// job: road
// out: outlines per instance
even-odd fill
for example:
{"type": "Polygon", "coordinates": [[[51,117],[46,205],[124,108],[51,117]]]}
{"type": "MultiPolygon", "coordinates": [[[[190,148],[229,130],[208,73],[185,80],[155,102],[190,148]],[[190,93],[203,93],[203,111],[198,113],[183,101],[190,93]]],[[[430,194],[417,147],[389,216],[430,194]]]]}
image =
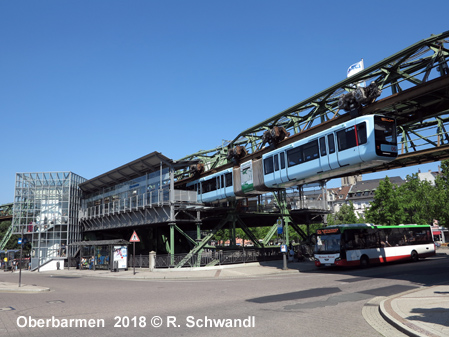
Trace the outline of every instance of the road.
{"type": "MultiPolygon", "coordinates": [[[[49,273],[23,272],[23,283],[49,287],[51,292],[25,294],[21,293],[0,293],[0,336],[122,336],[129,333],[135,336],[172,336],[176,334],[182,336],[269,336],[274,335],[311,336],[382,336],[362,317],[362,307],[375,296],[389,296],[422,286],[429,286],[449,283],[449,256],[443,255],[415,263],[392,264],[361,269],[350,269],[324,268],[298,274],[248,278],[189,280],[127,280],[110,278],[78,277],[62,277],[49,273]],[[222,323],[225,327],[210,327],[222,323]],[[75,327],[84,324],[91,326],[75,327]]],[[[1,273],[0,281],[14,282],[18,280],[18,273],[1,273]]]]}

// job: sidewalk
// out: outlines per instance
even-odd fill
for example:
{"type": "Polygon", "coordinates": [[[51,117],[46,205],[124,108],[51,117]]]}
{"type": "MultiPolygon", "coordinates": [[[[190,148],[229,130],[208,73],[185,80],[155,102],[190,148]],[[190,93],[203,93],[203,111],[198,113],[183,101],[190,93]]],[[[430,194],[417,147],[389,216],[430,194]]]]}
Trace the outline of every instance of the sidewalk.
{"type": "Polygon", "coordinates": [[[382,301],[379,308],[381,314],[385,320],[409,336],[424,336],[428,337],[439,336],[449,336],[449,285],[441,285],[430,287],[424,287],[417,290],[416,289],[394,296],[388,298],[382,301]]]}

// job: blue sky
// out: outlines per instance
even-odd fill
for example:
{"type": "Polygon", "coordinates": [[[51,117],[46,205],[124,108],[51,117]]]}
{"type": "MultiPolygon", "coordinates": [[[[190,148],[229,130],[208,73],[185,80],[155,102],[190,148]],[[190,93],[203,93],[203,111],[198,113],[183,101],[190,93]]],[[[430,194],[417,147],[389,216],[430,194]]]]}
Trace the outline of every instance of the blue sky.
{"type": "MultiPolygon", "coordinates": [[[[178,159],[203,149],[211,149],[235,137],[242,131],[315,94],[344,79],[349,66],[363,58],[367,67],[432,34],[439,34],[449,29],[447,18],[449,3],[445,0],[432,1],[424,6],[414,6],[408,1],[373,2],[351,1],[233,1],[193,0],[187,1],[115,0],[71,1],[57,0],[24,1],[0,1],[0,101],[2,146],[0,166],[0,204],[13,202],[15,172],[70,171],[89,179],[157,150],[170,158],[178,159]]],[[[386,174],[404,176],[419,170],[437,169],[438,162],[386,174]]],[[[379,175],[369,175],[363,179],[375,178],[379,175]]]]}

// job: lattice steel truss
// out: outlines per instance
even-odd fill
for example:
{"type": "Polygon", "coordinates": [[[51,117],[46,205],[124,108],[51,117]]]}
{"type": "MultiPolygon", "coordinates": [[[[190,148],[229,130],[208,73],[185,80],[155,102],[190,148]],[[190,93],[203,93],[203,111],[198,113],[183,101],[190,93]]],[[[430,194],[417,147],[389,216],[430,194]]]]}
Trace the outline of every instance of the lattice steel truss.
{"type": "MultiPolygon", "coordinates": [[[[248,154],[253,154],[263,146],[263,133],[275,127],[282,127],[292,135],[297,134],[330,120],[336,119],[349,114],[338,108],[338,101],[341,95],[354,90],[359,82],[374,83],[383,91],[377,102],[361,110],[361,114],[376,112],[394,116],[398,118],[399,133],[402,153],[449,144],[448,128],[449,114],[449,70],[448,66],[449,50],[445,45],[449,36],[449,30],[441,34],[435,35],[416,43],[313,96],[265,120],[242,132],[232,140],[214,149],[201,151],[182,158],[182,160],[201,160],[205,165],[206,170],[212,169],[230,163],[227,155],[229,150],[239,145],[244,147],[248,154]]],[[[187,176],[188,172],[180,172],[179,178],[187,176]]]]}

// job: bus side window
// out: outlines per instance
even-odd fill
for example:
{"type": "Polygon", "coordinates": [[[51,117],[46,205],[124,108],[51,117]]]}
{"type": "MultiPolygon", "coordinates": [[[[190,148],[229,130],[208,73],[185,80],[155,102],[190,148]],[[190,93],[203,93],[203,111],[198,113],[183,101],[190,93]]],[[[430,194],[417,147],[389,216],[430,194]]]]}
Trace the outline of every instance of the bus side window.
{"type": "Polygon", "coordinates": [[[348,249],[352,249],[355,247],[355,243],[354,232],[353,230],[347,230],[344,232],[344,236],[345,248],[348,249]]]}
{"type": "Polygon", "coordinates": [[[335,147],[334,134],[330,134],[326,137],[328,138],[329,154],[335,153],[335,147]]]}

